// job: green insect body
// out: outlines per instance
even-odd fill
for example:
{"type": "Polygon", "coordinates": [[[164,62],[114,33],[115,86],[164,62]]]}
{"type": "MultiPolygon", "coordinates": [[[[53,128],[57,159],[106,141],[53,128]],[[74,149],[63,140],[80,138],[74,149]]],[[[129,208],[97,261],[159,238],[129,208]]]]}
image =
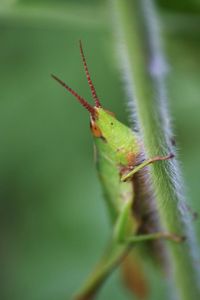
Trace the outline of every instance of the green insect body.
{"type": "MultiPolygon", "coordinates": [[[[138,234],[141,223],[139,216],[134,211],[134,202],[137,197],[137,189],[135,189],[135,175],[142,170],[148,165],[156,161],[165,160],[173,157],[172,153],[167,156],[144,160],[142,153],[142,146],[136,133],[116,119],[113,114],[103,108],[97,96],[94,86],[90,77],[85,57],[83,51],[81,43],[80,44],[80,50],[87,78],[95,104],[93,108],[85,99],[80,96],[60,79],[54,75],[51,76],[70,92],[90,113],[90,125],[94,140],[96,151],[96,156],[97,168],[107,202],[112,222],[114,227],[111,241],[108,249],[81,291],[75,299],[84,300],[93,299],[98,289],[114,267],[118,265],[130,252],[133,246],[137,242],[152,240],[162,238],[171,239],[178,242],[182,239],[175,235],[158,231],[147,234],[138,234]]],[[[146,293],[145,283],[138,283],[137,278],[133,278],[133,290],[141,299],[146,293]]]]}
{"type": "MultiPolygon", "coordinates": [[[[95,125],[98,129],[101,136],[96,137],[94,134],[94,139],[97,155],[97,166],[101,182],[104,189],[110,210],[111,218],[115,224],[118,215],[127,207],[132,206],[134,199],[134,193],[132,181],[122,182],[121,177],[122,171],[131,168],[134,164],[140,152],[139,144],[135,135],[132,130],[120,122],[108,112],[101,108],[96,108],[97,117],[96,121],[91,120],[91,129],[95,125]]],[[[127,230],[126,235],[131,234],[137,230],[137,225],[132,215],[131,209],[129,209],[130,216],[125,218],[127,224],[122,228],[127,230]]]]}

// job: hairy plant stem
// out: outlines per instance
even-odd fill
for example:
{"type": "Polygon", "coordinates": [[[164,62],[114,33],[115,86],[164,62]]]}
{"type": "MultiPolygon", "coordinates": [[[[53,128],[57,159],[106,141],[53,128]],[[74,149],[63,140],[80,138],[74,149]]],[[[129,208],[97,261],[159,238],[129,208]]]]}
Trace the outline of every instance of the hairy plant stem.
{"type": "MultiPolygon", "coordinates": [[[[172,141],[172,135],[166,101],[167,99],[164,81],[166,68],[160,48],[156,21],[152,4],[150,0],[116,0],[112,2],[112,12],[114,12],[118,44],[124,44],[124,49],[121,53],[123,61],[126,61],[125,67],[126,77],[129,87],[129,91],[133,99],[139,125],[138,126],[143,139],[147,157],[153,157],[161,154],[165,155],[172,151],[175,152],[172,141]]],[[[186,237],[186,242],[178,244],[174,243],[167,243],[166,246],[169,257],[170,265],[170,275],[173,288],[173,293],[176,298],[182,300],[194,300],[200,298],[199,279],[199,268],[195,260],[199,260],[198,253],[194,231],[191,222],[191,218],[188,212],[183,206],[184,201],[182,194],[182,185],[179,173],[179,167],[176,159],[151,165],[151,175],[155,191],[158,211],[162,226],[165,231],[178,234],[186,237]]]]}

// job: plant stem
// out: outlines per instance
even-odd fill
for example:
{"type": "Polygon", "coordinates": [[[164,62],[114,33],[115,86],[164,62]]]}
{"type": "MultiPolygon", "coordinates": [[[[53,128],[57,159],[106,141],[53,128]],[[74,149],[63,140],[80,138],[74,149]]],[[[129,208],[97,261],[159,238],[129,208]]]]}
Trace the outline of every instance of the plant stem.
{"type": "MultiPolygon", "coordinates": [[[[164,81],[165,73],[166,69],[162,52],[159,45],[159,38],[156,21],[152,4],[150,0],[116,0],[112,2],[116,20],[116,29],[119,44],[124,43],[125,47],[122,57],[123,61],[126,60],[126,66],[125,70],[131,94],[134,99],[134,103],[139,123],[139,128],[142,136],[147,157],[152,157],[156,155],[165,155],[171,152],[176,152],[172,145],[172,134],[167,107],[167,98],[164,81]]],[[[200,299],[200,292],[199,267],[195,260],[199,261],[198,252],[195,235],[191,223],[191,218],[187,210],[183,208],[183,189],[180,183],[179,167],[175,158],[171,160],[156,164],[151,165],[151,175],[156,197],[158,212],[161,222],[161,224],[165,231],[181,235],[186,236],[186,242],[178,245],[175,243],[169,243],[166,245],[170,263],[170,275],[173,286],[174,295],[179,299],[184,300],[191,300],[200,299]]]]}

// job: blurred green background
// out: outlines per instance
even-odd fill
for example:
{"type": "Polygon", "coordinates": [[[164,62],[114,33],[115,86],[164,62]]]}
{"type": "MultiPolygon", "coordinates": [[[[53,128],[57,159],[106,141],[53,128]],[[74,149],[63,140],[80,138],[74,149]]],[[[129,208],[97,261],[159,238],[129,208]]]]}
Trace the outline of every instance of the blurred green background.
{"type": "MultiPolygon", "coordinates": [[[[79,53],[78,40],[82,39],[91,74],[99,96],[106,108],[115,112],[119,119],[127,123],[127,113],[125,95],[118,70],[115,43],[113,35],[109,1],[29,0],[0,0],[0,7],[0,197],[0,267],[1,278],[0,299],[11,300],[59,300],[70,299],[94,265],[103,251],[106,241],[109,236],[109,223],[93,160],[93,150],[88,115],[77,102],[49,77],[52,72],[64,79],[72,87],[87,99],[91,99],[79,53]]],[[[170,69],[168,84],[171,111],[187,190],[189,204],[194,211],[200,211],[199,193],[200,137],[200,6],[199,0],[169,1],[161,0],[157,2],[162,28],[162,35],[170,69]]],[[[130,295],[121,286],[118,272],[115,272],[104,286],[98,299],[131,299],[130,295]]],[[[156,286],[151,295],[151,299],[166,299],[163,281],[152,271],[152,281],[156,286]]],[[[198,219],[194,223],[200,235],[200,223],[198,219]]]]}

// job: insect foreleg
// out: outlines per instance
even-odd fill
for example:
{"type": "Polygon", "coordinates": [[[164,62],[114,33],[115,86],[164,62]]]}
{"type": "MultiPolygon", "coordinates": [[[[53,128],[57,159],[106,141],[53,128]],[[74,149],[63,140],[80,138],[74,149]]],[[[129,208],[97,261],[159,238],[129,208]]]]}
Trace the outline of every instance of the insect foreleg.
{"type": "Polygon", "coordinates": [[[157,156],[153,158],[146,160],[140,164],[134,167],[131,171],[127,173],[122,175],[121,180],[122,181],[126,181],[132,178],[132,177],[136,172],[140,171],[140,170],[148,165],[157,161],[161,161],[170,159],[174,157],[174,155],[172,154],[170,154],[166,156],[157,156]]]}

